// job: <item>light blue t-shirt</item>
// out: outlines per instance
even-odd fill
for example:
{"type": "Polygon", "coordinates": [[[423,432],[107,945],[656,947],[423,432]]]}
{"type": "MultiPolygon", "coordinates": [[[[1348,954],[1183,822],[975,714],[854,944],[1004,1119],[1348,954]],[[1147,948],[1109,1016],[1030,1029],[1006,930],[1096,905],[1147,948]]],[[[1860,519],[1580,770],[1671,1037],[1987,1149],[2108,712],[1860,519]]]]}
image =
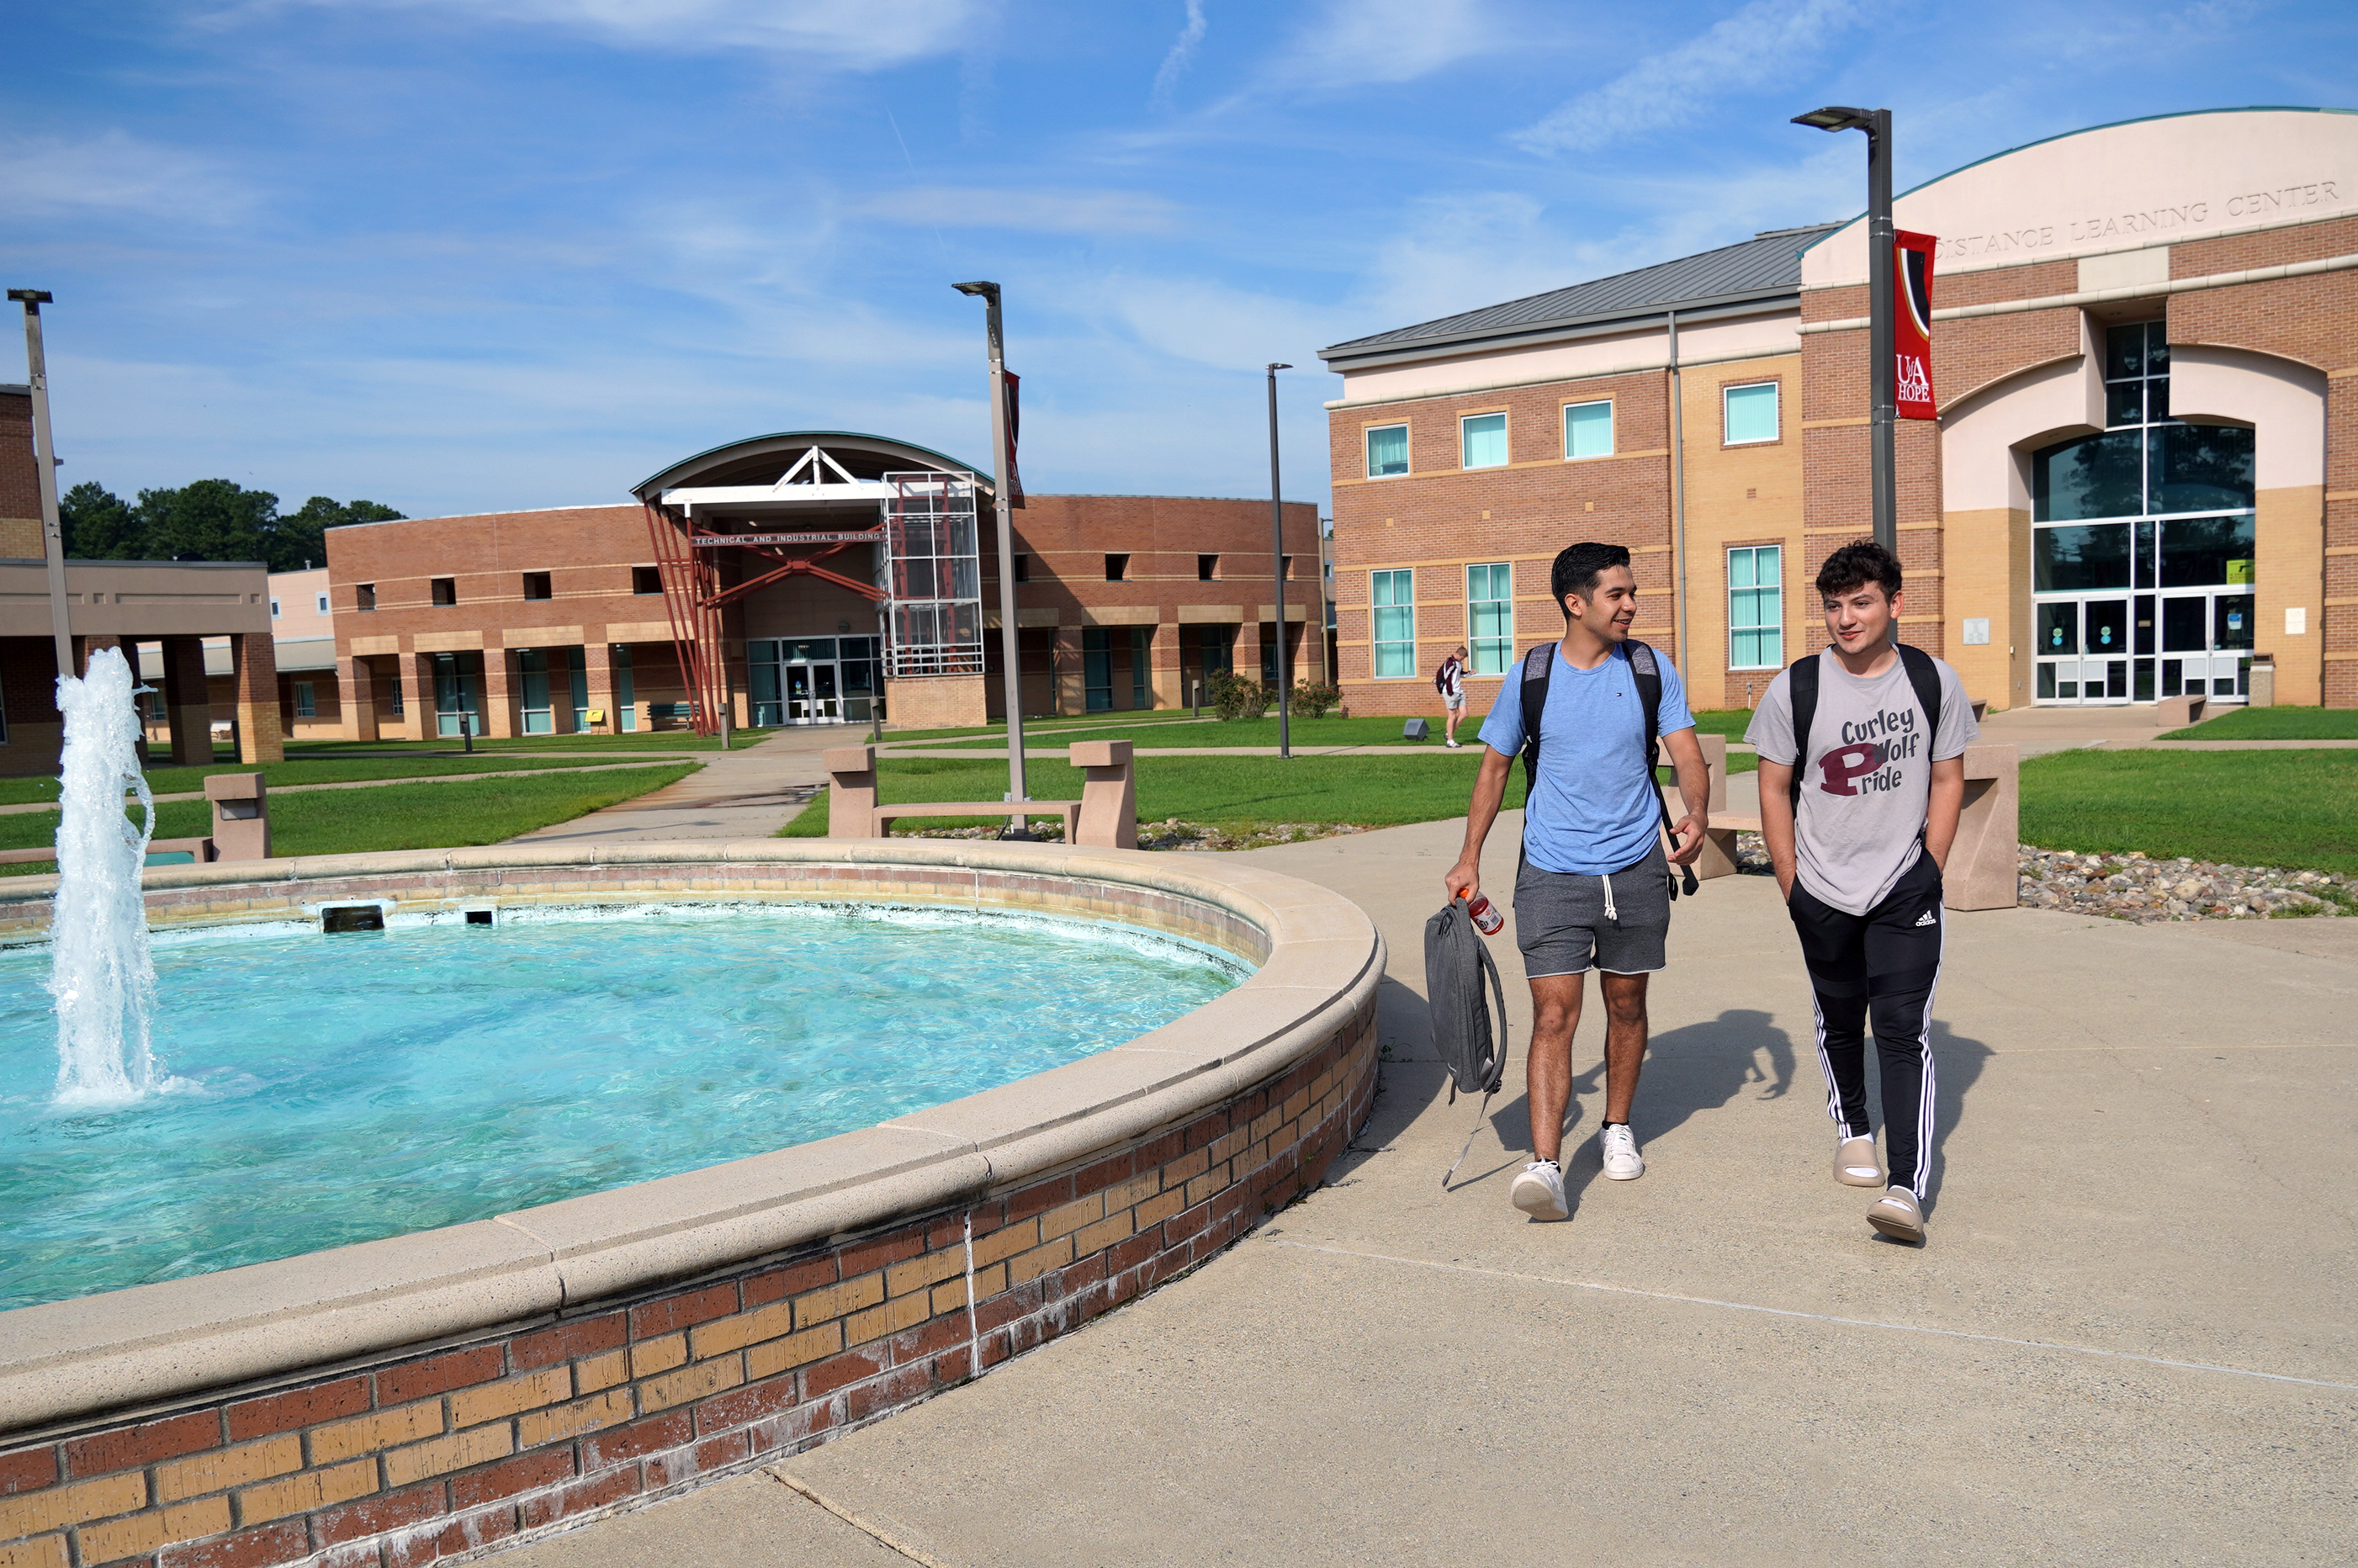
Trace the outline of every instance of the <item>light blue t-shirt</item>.
{"type": "MultiPolygon", "coordinates": [[[[1524,849],[1531,865],[1551,871],[1601,876],[1625,869],[1646,856],[1656,841],[1661,797],[1646,764],[1644,712],[1626,645],[1617,644],[1597,668],[1584,671],[1565,663],[1559,645],[1542,717],[1538,779],[1526,807],[1524,849]]],[[[1511,669],[1479,733],[1485,745],[1512,759],[1520,755],[1524,741],[1520,660],[1511,669]]],[[[1676,669],[1657,652],[1662,687],[1658,712],[1659,732],[1662,737],[1694,726],[1676,669]]]]}

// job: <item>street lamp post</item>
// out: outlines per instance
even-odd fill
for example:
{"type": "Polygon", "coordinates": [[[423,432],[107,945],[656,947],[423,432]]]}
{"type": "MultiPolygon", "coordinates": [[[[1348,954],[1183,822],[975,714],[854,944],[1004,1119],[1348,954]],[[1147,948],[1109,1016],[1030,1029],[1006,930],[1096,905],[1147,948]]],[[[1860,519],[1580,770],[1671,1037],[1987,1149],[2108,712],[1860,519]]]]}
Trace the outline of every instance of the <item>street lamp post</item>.
{"type": "Polygon", "coordinates": [[[1290,685],[1285,631],[1287,600],[1285,559],[1282,533],[1276,373],[1293,366],[1272,362],[1266,366],[1271,472],[1271,494],[1275,602],[1276,675],[1279,690],[1281,759],[1290,759],[1290,685]]]}
{"type": "Polygon", "coordinates": [[[24,313],[35,453],[38,501],[40,510],[57,671],[60,676],[77,675],[73,662],[62,535],[39,308],[54,299],[47,290],[8,289],[7,299],[21,304],[24,313]]]}
{"type": "Polygon", "coordinates": [[[1868,138],[1868,228],[1871,386],[1871,484],[1873,535],[1877,543],[1896,554],[1896,372],[1894,334],[1891,114],[1889,110],[1828,106],[1794,117],[1792,123],[1833,132],[1858,128],[1868,138]]]}
{"type": "Polygon", "coordinates": [[[1021,710],[1021,678],[1011,528],[1010,429],[1006,416],[1005,376],[1001,286],[988,280],[952,285],[960,293],[986,301],[990,413],[993,433],[994,491],[999,568],[1005,713],[1008,730],[1011,819],[1005,837],[1011,839],[1032,839],[1022,805],[1028,799],[1021,710]]]}

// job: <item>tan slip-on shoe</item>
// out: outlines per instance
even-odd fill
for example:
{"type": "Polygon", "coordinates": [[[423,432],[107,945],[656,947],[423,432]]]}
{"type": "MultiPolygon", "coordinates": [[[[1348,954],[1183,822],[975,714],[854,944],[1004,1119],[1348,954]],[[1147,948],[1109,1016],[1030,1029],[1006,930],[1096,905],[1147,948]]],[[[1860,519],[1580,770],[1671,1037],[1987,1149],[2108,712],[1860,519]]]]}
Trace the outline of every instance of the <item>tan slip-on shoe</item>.
{"type": "Polygon", "coordinates": [[[1867,1214],[1868,1222],[1877,1232],[1899,1240],[1920,1243],[1924,1240],[1924,1223],[1917,1196],[1907,1188],[1895,1185],[1887,1189],[1883,1197],[1871,1206],[1867,1214]]]}
{"type": "Polygon", "coordinates": [[[1879,1187],[1885,1184],[1886,1177],[1877,1156],[1874,1138],[1868,1136],[1846,1140],[1840,1144],[1833,1167],[1834,1178],[1838,1183],[1857,1187],[1879,1187]]]}

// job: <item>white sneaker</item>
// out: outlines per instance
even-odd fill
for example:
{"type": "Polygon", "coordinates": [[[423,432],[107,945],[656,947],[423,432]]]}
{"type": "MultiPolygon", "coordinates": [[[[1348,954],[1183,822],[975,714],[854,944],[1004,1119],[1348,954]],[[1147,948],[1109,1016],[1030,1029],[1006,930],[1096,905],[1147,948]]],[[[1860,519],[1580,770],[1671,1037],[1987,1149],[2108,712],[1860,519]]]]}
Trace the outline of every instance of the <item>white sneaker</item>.
{"type": "Polygon", "coordinates": [[[1462,749],[1462,743],[1453,740],[1445,741],[1445,747],[1448,749],[1462,749]]]}
{"type": "Polygon", "coordinates": [[[1533,1161],[1517,1176],[1510,1188],[1510,1200],[1516,1207],[1537,1219],[1561,1221],[1570,1217],[1560,1167],[1555,1161],[1533,1161]]]}
{"type": "Polygon", "coordinates": [[[1608,1179],[1622,1181],[1635,1179],[1643,1174],[1644,1163],[1632,1131],[1627,1124],[1617,1124],[1604,1128],[1600,1138],[1604,1173],[1608,1179]]]}

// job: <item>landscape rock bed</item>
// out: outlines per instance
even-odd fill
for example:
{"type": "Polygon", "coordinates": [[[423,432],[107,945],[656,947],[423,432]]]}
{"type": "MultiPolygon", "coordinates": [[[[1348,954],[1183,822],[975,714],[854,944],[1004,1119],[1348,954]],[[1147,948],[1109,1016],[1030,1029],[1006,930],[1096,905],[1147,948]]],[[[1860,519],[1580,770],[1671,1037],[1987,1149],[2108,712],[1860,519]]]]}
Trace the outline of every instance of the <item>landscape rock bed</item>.
{"type": "MultiPolygon", "coordinates": [[[[2358,880],[2339,873],[2229,865],[2190,859],[2154,860],[2142,853],[2080,853],[2020,846],[2018,899],[2021,906],[2103,915],[2142,924],[2194,920],[2358,915],[2358,880]]],[[[1760,835],[1746,832],[1737,834],[1738,870],[1747,874],[1770,874],[1769,860],[1760,835]]]]}

